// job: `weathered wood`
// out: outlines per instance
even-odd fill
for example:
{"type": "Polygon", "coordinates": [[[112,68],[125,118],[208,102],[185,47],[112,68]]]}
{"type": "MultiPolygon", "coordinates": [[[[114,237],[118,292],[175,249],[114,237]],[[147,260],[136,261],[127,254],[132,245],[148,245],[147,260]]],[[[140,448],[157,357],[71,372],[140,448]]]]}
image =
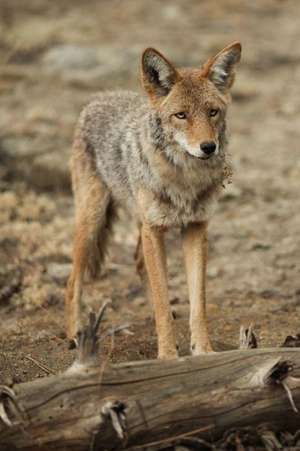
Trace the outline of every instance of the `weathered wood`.
{"type": "Polygon", "coordinates": [[[0,450],[5,451],[17,449],[32,451],[59,450],[94,450],[122,448],[139,448],[157,444],[162,441],[169,443],[175,442],[177,437],[188,434],[210,440],[221,436],[230,427],[254,426],[268,421],[275,428],[294,430],[299,429],[299,415],[296,409],[300,402],[300,350],[287,348],[265,349],[246,349],[195,357],[182,358],[174,361],[151,361],[135,362],[116,365],[100,364],[96,361],[97,342],[95,336],[99,321],[91,316],[90,327],[79,338],[79,352],[76,362],[63,374],[17,385],[12,388],[0,387],[0,450]]]}
{"type": "Polygon", "coordinates": [[[277,427],[293,430],[299,428],[299,415],[293,409],[280,378],[290,387],[295,405],[300,407],[300,384],[290,376],[282,364],[278,370],[278,361],[288,360],[293,362],[295,375],[300,375],[300,352],[296,349],[255,349],[242,351],[234,351],[200,357],[186,358],[175,361],[152,361],[129,363],[102,368],[92,365],[88,367],[77,363],[64,374],[14,386],[15,404],[7,393],[2,395],[3,406],[11,426],[2,421],[0,425],[0,449],[49,450],[53,449],[64,450],[112,449],[119,446],[127,448],[140,446],[198,430],[198,435],[204,438],[219,437],[227,428],[259,424],[266,421],[277,427]]]}

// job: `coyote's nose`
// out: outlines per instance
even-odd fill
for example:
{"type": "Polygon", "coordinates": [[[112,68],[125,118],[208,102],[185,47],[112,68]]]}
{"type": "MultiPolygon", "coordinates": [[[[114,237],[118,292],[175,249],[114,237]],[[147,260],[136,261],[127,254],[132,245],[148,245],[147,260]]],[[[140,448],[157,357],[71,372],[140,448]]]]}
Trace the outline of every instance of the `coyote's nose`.
{"type": "Polygon", "coordinates": [[[216,151],[216,146],[215,142],[211,141],[206,141],[200,144],[200,149],[207,155],[209,155],[216,151]]]}

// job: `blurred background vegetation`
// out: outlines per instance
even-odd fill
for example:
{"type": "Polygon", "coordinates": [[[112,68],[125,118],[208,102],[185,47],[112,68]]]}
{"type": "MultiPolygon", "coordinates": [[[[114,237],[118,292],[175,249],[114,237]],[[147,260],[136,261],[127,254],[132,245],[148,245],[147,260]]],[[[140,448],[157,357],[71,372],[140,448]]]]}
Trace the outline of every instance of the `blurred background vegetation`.
{"type": "MultiPolygon", "coordinates": [[[[12,362],[19,362],[24,353],[35,352],[35,356],[55,369],[62,368],[71,357],[63,338],[63,292],[71,261],[71,242],[74,215],[68,168],[73,131],[80,110],[94,91],[118,88],[139,89],[139,61],[142,50],[148,46],[155,46],[177,65],[199,65],[233,40],[241,40],[243,47],[242,61],[238,69],[229,117],[230,151],[235,168],[234,181],[225,191],[210,229],[210,260],[208,274],[208,309],[212,334],[217,349],[235,345],[240,324],[254,322],[262,344],[279,344],[287,334],[298,332],[297,316],[300,312],[300,277],[299,260],[300,201],[299,190],[300,168],[299,148],[300,136],[300,0],[88,0],[25,0],[0,0],[0,310],[2,319],[0,345],[12,362]]],[[[135,229],[125,221],[117,227],[111,254],[105,273],[98,283],[86,287],[86,303],[95,309],[107,297],[113,302],[108,321],[119,324],[129,320],[135,335],[116,339],[113,360],[155,357],[155,337],[150,307],[146,302],[132,263],[135,240],[135,229]]],[[[170,235],[170,294],[182,343],[188,343],[187,321],[188,305],[183,265],[176,238],[170,235]]],[[[25,360],[22,368],[6,365],[7,373],[17,375],[21,380],[36,377],[38,370],[25,360]]]]}
{"type": "MultiPolygon", "coordinates": [[[[80,108],[88,97],[89,92],[110,88],[138,88],[139,55],[145,47],[151,45],[160,49],[179,65],[199,65],[206,58],[233,40],[240,39],[243,44],[243,58],[235,94],[241,100],[247,98],[253,99],[259,93],[262,80],[272,68],[281,70],[284,65],[291,67],[299,60],[298,32],[299,26],[299,1],[253,0],[249,2],[240,0],[155,0],[150,2],[145,0],[90,0],[86,2],[75,0],[29,0],[22,2],[18,0],[0,0],[0,87],[2,115],[0,121],[2,150],[9,158],[18,159],[14,168],[42,188],[59,189],[68,185],[68,177],[66,173],[66,151],[70,144],[74,124],[80,108]]],[[[270,78],[274,77],[275,73],[270,72],[270,78]]]]}

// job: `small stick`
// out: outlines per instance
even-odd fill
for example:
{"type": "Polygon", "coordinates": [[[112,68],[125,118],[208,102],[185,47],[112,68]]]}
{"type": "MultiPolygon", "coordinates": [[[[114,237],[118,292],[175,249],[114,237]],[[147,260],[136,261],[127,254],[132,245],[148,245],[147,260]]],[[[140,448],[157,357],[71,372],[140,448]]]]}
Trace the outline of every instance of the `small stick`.
{"type": "Polygon", "coordinates": [[[102,337],[100,337],[100,342],[109,336],[113,336],[119,333],[120,332],[124,331],[129,332],[130,335],[134,335],[132,332],[128,331],[130,324],[126,323],[128,324],[121,325],[114,328],[112,328],[108,329],[102,337]]]}
{"type": "Polygon", "coordinates": [[[99,340],[97,336],[97,332],[104,314],[110,302],[105,302],[99,310],[97,316],[94,312],[90,312],[89,317],[89,323],[83,330],[78,332],[76,342],[77,354],[75,362],[87,364],[85,363],[89,360],[96,362],[95,361],[98,350],[99,340]]]}
{"type": "Polygon", "coordinates": [[[296,406],[293,398],[292,393],[286,381],[284,379],[281,383],[284,388],[286,392],[292,408],[296,414],[297,412],[298,414],[298,410],[296,406]]]}
{"type": "Polygon", "coordinates": [[[26,359],[31,361],[32,362],[38,367],[44,371],[48,374],[50,374],[54,375],[55,373],[54,371],[45,365],[38,361],[32,357],[28,355],[25,356],[26,359]]]}
{"type": "Polygon", "coordinates": [[[108,301],[103,304],[98,313],[98,317],[97,315],[96,320],[94,328],[94,334],[95,336],[97,332],[100,325],[100,323],[102,319],[107,308],[111,303],[112,302],[108,301]]]}
{"type": "Polygon", "coordinates": [[[255,335],[253,331],[252,324],[250,324],[249,328],[244,329],[244,326],[241,326],[240,331],[240,344],[239,349],[250,349],[257,348],[257,340],[255,335]]]}

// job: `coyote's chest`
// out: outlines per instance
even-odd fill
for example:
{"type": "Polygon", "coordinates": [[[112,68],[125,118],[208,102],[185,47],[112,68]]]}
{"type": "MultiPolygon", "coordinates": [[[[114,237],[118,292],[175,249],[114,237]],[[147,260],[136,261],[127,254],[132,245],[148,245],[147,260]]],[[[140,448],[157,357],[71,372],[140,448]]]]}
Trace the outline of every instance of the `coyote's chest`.
{"type": "Polygon", "coordinates": [[[176,178],[170,175],[158,178],[144,204],[144,217],[152,225],[169,227],[174,226],[184,226],[190,223],[208,221],[215,210],[216,203],[222,188],[222,171],[218,168],[205,171],[182,173],[178,173],[176,178]]]}

